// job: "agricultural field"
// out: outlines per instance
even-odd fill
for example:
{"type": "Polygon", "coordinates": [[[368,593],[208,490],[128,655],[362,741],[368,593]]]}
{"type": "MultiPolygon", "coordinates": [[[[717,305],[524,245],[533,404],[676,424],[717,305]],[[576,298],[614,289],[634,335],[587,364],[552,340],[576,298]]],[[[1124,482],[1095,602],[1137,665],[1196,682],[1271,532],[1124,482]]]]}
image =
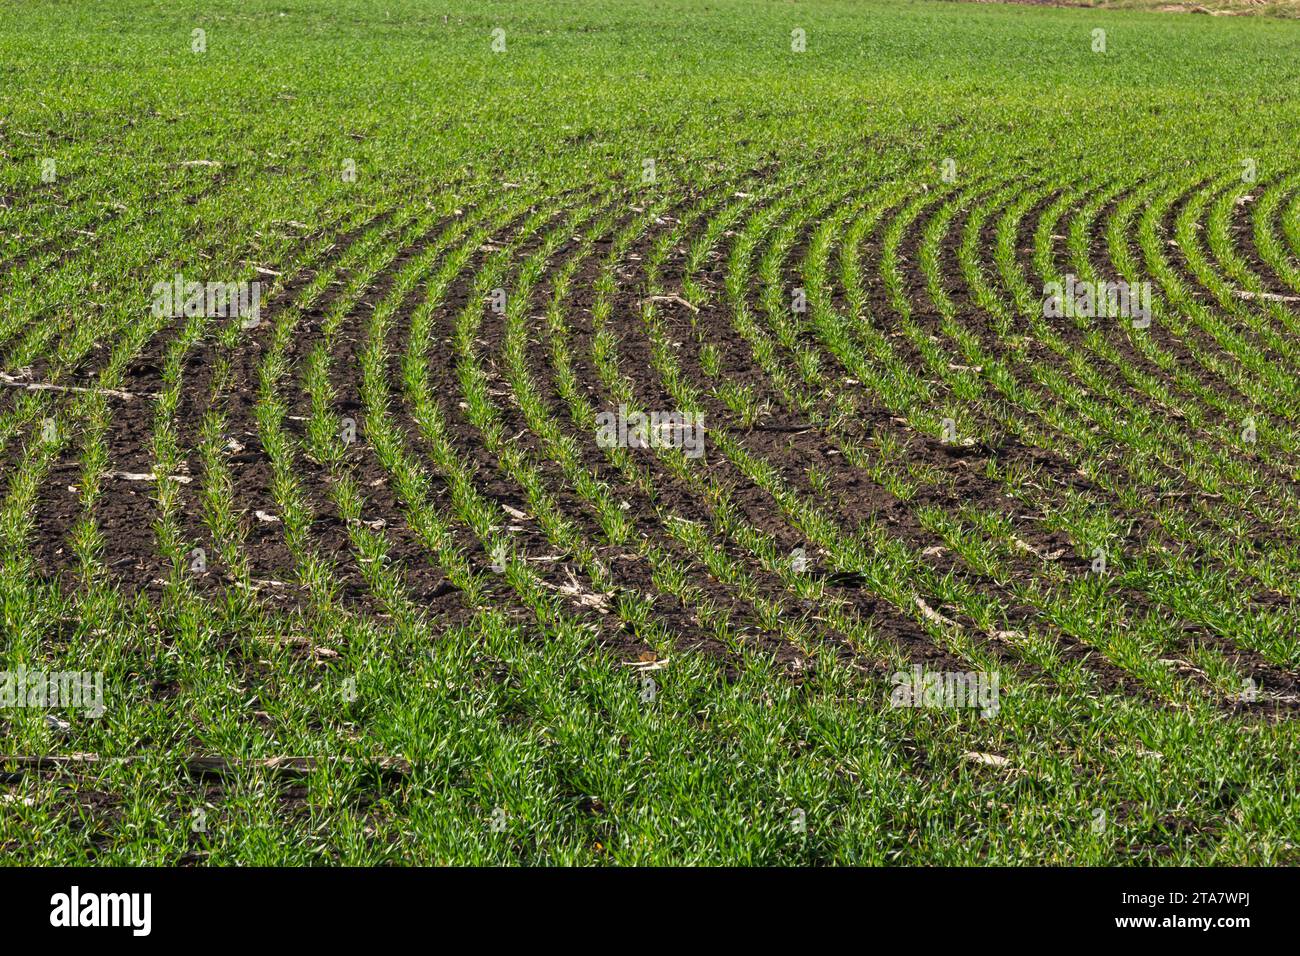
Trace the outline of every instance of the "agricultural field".
{"type": "MultiPolygon", "coordinates": [[[[1300,4],[1293,0],[1207,0],[1200,4],[1192,0],[1005,0],[1005,2],[1097,9],[1121,9],[1155,11],[1167,13],[1188,13],[1218,16],[1265,16],[1289,18],[1300,17],[1300,4]]],[[[998,0],[957,0],[957,2],[998,2],[998,0]]]]}
{"type": "Polygon", "coordinates": [[[1257,15],[1290,18],[1300,17],[1300,4],[1293,0],[1206,0],[1202,4],[1191,0],[1010,0],[1010,2],[1045,3],[1056,5],[1108,9],[1155,10],[1160,12],[1206,14],[1216,16],[1250,16],[1257,15]]]}
{"type": "Polygon", "coordinates": [[[908,0],[549,0],[545,2],[0,0],[0,862],[59,865],[1280,865],[1300,860],[1300,22],[1281,17],[908,0]]]}

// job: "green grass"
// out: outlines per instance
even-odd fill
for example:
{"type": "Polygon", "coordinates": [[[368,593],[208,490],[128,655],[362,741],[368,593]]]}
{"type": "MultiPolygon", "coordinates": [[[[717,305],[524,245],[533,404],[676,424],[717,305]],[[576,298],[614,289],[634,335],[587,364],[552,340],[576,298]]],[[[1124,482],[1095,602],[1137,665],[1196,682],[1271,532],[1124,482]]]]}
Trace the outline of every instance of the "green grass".
{"type": "Polygon", "coordinates": [[[1123,10],[1155,10],[1163,12],[1243,16],[1267,16],[1289,18],[1300,16],[1300,5],[1293,0],[1210,0],[1200,3],[1189,0],[1078,0],[1070,5],[1084,7],[1123,10]]]}
{"type": "Polygon", "coordinates": [[[0,861],[17,864],[1292,864],[1299,862],[1300,512],[1300,183],[1300,25],[1277,19],[933,2],[604,0],[431,4],[410,0],[169,5],[0,2],[0,668],[102,673],[106,713],[0,706],[0,861]],[[1152,323],[1044,315],[1043,288],[1066,277],[1152,283],[1152,323]],[[152,314],[152,287],[179,272],[198,281],[262,281],[263,321],[152,314]],[[702,412],[707,452],[597,445],[597,415],[616,408],[702,412]],[[911,668],[998,676],[998,711],[890,706],[895,674],[911,668]]]}

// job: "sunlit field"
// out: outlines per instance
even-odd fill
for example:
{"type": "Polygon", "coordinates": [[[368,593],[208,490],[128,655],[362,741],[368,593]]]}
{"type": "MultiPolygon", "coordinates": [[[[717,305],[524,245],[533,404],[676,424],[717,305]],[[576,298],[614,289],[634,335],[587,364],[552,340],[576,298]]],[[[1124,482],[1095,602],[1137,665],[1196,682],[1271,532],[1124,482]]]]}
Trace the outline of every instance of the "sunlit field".
{"type": "Polygon", "coordinates": [[[959,864],[1300,864],[1300,23],[1283,18],[899,0],[589,0],[459,3],[402,0],[8,3],[0,15],[0,861],[27,864],[959,864]]]}

